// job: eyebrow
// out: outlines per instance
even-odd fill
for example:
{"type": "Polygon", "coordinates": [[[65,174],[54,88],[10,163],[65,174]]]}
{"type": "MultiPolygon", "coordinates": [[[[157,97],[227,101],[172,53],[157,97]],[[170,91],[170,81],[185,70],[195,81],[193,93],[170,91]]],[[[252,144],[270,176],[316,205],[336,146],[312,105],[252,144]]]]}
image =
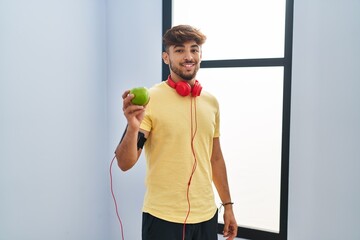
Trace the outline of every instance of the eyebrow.
{"type": "Polygon", "coordinates": [[[174,49],[177,48],[184,48],[186,46],[178,44],[176,45],[174,45],[174,49]]]}
{"type": "MultiPolygon", "coordinates": [[[[174,49],[180,47],[181,48],[186,47],[182,44],[176,44],[178,45],[174,45],[174,49]]],[[[191,44],[191,48],[196,48],[200,49],[200,46],[196,44],[192,45],[191,44]]]]}

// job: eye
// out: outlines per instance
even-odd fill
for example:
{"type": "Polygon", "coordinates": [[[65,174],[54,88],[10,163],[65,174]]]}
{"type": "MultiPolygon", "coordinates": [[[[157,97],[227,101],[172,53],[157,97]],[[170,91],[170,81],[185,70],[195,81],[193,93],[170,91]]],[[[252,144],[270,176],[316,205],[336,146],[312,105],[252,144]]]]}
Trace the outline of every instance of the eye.
{"type": "Polygon", "coordinates": [[[198,53],[200,51],[197,49],[192,49],[193,54],[194,53],[198,53]]]}
{"type": "Polygon", "coordinates": [[[174,51],[178,53],[180,53],[184,51],[182,49],[178,49],[174,51]]]}

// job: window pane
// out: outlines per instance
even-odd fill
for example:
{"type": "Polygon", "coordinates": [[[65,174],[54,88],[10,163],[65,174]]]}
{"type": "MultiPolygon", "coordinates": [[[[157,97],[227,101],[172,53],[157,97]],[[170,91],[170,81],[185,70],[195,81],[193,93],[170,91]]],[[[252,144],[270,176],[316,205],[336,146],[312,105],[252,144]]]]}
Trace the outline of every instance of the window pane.
{"type": "MultiPolygon", "coordinates": [[[[283,84],[283,67],[253,68],[225,68],[201,69],[197,76],[203,87],[203,91],[208,91],[217,97],[220,105],[221,115],[221,144],[224,157],[227,165],[228,177],[233,201],[237,204],[234,208],[238,225],[245,227],[279,233],[281,158],[282,126],[283,84]]],[[[219,222],[223,223],[222,214],[219,214],[219,222]]],[[[222,202],[217,197],[216,202],[222,202]]]]}
{"type": "Polygon", "coordinates": [[[203,48],[203,60],[239,59],[260,58],[276,58],[284,56],[285,11],[285,0],[195,0],[173,0],[173,25],[184,24],[188,24],[200,29],[208,38],[203,48]]]}

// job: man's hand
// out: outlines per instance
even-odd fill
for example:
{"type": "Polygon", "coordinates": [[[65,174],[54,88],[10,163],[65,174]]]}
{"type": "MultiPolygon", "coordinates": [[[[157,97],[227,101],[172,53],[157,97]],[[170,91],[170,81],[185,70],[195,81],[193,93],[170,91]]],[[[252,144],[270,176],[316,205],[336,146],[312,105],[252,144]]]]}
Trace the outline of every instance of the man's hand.
{"type": "Polygon", "coordinates": [[[141,122],[144,117],[145,111],[145,106],[141,106],[132,104],[131,101],[134,97],[134,95],[130,94],[130,90],[128,90],[124,92],[122,96],[123,100],[123,111],[128,123],[128,128],[139,129],[141,122]]]}
{"type": "Polygon", "coordinates": [[[238,230],[237,222],[236,222],[232,208],[232,206],[224,206],[225,210],[223,217],[224,219],[224,225],[223,236],[228,240],[233,240],[237,235],[237,228],[238,230]]]}

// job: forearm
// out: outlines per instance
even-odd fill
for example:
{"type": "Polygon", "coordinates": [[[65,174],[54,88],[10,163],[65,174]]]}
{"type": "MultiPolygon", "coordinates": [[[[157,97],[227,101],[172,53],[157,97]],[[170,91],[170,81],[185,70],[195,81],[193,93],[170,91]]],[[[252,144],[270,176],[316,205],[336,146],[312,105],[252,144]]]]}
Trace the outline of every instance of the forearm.
{"type": "Polygon", "coordinates": [[[138,130],[130,128],[129,127],[126,131],[122,140],[117,147],[115,151],[116,159],[117,157],[118,166],[119,166],[121,170],[126,171],[133,167],[134,165],[137,161],[141,151],[141,149],[138,150],[137,146],[138,136],[138,130]]]}
{"type": "Polygon", "coordinates": [[[216,188],[225,210],[223,215],[224,221],[224,237],[228,237],[225,239],[234,239],[237,234],[237,224],[235,219],[229,187],[225,162],[221,150],[219,138],[214,138],[213,145],[213,150],[211,160],[213,177],[213,181],[216,188]]]}
{"type": "MultiPolygon", "coordinates": [[[[215,186],[217,190],[222,203],[227,203],[232,201],[228,183],[226,168],[224,160],[221,158],[218,159],[213,161],[212,171],[213,173],[213,181],[215,186]]],[[[231,204],[225,206],[226,208],[231,207],[231,204]]]]}

